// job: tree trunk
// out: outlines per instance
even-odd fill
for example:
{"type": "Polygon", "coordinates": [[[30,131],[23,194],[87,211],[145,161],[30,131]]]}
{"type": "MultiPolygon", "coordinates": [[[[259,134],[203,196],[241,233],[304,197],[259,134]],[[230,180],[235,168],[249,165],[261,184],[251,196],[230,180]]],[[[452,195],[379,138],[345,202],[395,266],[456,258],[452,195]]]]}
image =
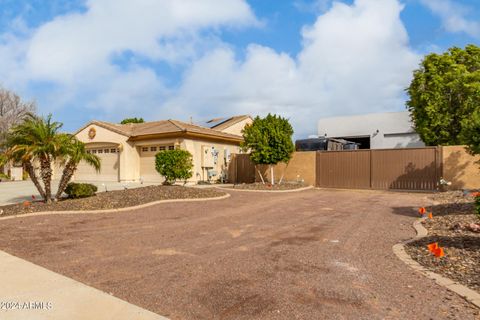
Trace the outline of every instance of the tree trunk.
{"type": "Polygon", "coordinates": [[[41,197],[44,199],[46,198],[45,193],[36,175],[35,170],[31,162],[29,161],[27,162],[25,162],[24,165],[30,178],[34,184],[38,191],[41,197]]]}
{"type": "Polygon", "coordinates": [[[260,171],[255,164],[255,169],[257,170],[259,175],[263,185],[264,184],[265,184],[264,178],[263,177],[260,171]]]}
{"type": "Polygon", "coordinates": [[[52,173],[51,162],[49,158],[44,158],[40,160],[41,177],[44,185],[45,191],[45,202],[47,203],[51,203],[52,199],[51,192],[51,185],[52,173]]]}
{"type": "Polygon", "coordinates": [[[271,180],[271,184],[274,185],[275,183],[274,174],[274,170],[273,165],[270,165],[271,180]]]}
{"type": "Polygon", "coordinates": [[[68,161],[63,170],[61,179],[58,188],[55,198],[58,200],[60,199],[68,184],[73,176],[75,171],[76,171],[76,165],[68,161]]]}
{"type": "Polygon", "coordinates": [[[279,181],[279,183],[280,185],[283,181],[284,176],[286,171],[287,171],[289,163],[286,163],[286,165],[284,171],[282,173],[281,177],[279,181]]]}

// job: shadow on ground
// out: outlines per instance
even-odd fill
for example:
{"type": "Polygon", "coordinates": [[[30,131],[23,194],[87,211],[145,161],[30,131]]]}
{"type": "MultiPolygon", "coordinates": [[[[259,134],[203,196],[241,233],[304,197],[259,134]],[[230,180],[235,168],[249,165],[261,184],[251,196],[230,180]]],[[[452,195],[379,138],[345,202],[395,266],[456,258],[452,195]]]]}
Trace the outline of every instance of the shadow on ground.
{"type": "MultiPolygon", "coordinates": [[[[459,214],[463,215],[472,214],[474,213],[474,202],[468,203],[454,203],[434,205],[430,206],[426,206],[427,212],[432,212],[436,216],[459,215],[459,214]]],[[[419,207],[406,206],[404,207],[393,207],[392,211],[394,214],[413,217],[421,217],[418,211],[419,207]]]]}

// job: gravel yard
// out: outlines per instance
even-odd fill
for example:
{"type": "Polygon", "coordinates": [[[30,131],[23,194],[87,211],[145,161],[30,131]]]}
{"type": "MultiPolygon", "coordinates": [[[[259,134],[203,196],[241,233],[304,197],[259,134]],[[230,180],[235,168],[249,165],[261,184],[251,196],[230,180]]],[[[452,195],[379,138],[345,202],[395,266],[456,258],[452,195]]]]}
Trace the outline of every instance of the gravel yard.
{"type": "Polygon", "coordinates": [[[95,210],[124,208],[161,200],[176,199],[186,199],[218,197],[226,194],[222,191],[212,188],[196,188],[177,186],[168,186],[158,185],[117,191],[99,192],[93,197],[78,199],[67,199],[49,204],[37,201],[4,206],[0,207],[3,212],[2,216],[25,214],[27,213],[49,211],[70,211],[83,210],[87,211],[95,210]]]}
{"type": "Polygon", "coordinates": [[[307,187],[307,185],[300,183],[284,182],[284,183],[272,185],[273,184],[267,183],[264,184],[262,183],[238,184],[233,186],[233,189],[248,190],[268,190],[272,191],[279,190],[292,190],[307,187]]]}
{"type": "Polygon", "coordinates": [[[405,265],[392,251],[392,245],[414,236],[412,224],[415,219],[411,212],[426,201],[424,194],[312,189],[294,193],[256,193],[231,191],[231,198],[217,201],[165,203],[138,210],[101,214],[52,215],[23,217],[3,221],[0,225],[0,249],[77,280],[171,319],[451,319],[471,320],[480,318],[479,309],[405,265]]]}
{"type": "Polygon", "coordinates": [[[469,227],[471,223],[480,223],[480,219],[474,214],[473,197],[464,195],[462,192],[447,192],[433,196],[432,200],[437,204],[427,208],[427,211],[432,211],[435,218],[425,220],[423,224],[428,231],[428,236],[418,241],[412,242],[406,246],[406,251],[416,260],[421,264],[436,272],[461,283],[479,292],[480,292],[480,274],[478,269],[480,265],[480,233],[471,231],[469,227]],[[445,249],[445,256],[442,258],[437,258],[427,250],[427,245],[436,242],[445,249]]]}

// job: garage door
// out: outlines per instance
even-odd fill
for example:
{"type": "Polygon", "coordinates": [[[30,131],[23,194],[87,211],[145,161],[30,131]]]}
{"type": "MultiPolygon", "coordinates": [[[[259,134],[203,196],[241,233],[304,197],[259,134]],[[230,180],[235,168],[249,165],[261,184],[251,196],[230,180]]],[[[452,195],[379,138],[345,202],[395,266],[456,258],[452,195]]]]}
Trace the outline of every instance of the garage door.
{"type": "Polygon", "coordinates": [[[100,172],[96,172],[94,168],[84,162],[80,163],[77,170],[75,174],[75,180],[86,181],[119,181],[119,151],[117,148],[107,147],[99,148],[101,147],[95,147],[97,148],[87,149],[87,151],[98,156],[101,161],[101,168],[100,172]]]}
{"type": "Polygon", "coordinates": [[[163,182],[164,178],[156,171],[155,166],[155,155],[159,152],[165,150],[172,149],[175,147],[172,145],[170,146],[147,146],[141,147],[140,154],[140,175],[143,181],[148,182],[163,182]]]}

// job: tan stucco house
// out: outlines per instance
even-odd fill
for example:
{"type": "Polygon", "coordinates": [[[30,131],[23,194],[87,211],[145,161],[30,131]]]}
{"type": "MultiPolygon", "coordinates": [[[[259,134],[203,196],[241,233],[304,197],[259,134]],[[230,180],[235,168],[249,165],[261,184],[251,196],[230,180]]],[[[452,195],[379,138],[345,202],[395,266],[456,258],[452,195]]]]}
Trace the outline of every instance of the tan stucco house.
{"type": "Polygon", "coordinates": [[[162,178],[155,169],[155,155],[162,150],[175,149],[181,149],[188,150],[193,156],[194,165],[193,174],[190,182],[194,182],[226,178],[226,173],[232,154],[241,152],[239,146],[242,141],[241,131],[245,125],[252,122],[252,118],[246,115],[212,120],[203,125],[197,125],[175,120],[166,120],[136,124],[118,124],[100,121],[92,121],[76,132],[75,136],[81,141],[85,143],[88,151],[100,157],[102,161],[102,167],[99,173],[89,166],[81,163],[75,175],[74,179],[78,181],[129,181],[162,182],[162,178]]]}

